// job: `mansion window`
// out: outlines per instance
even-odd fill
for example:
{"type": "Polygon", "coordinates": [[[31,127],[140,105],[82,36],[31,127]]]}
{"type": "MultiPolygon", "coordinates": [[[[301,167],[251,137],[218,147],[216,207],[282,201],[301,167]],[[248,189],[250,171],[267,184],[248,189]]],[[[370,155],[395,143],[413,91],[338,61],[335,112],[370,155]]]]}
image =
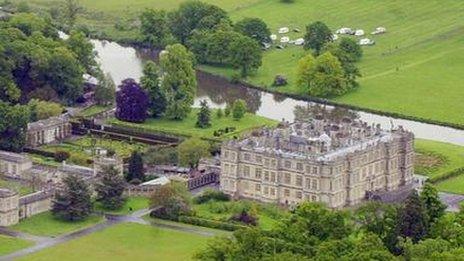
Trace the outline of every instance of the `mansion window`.
{"type": "Polygon", "coordinates": [[[261,185],[259,184],[255,184],[255,190],[257,191],[261,191],[261,185]]]}
{"type": "Polygon", "coordinates": [[[311,188],[311,179],[310,178],[306,178],[306,188],[309,189],[311,188]]]}
{"type": "Polygon", "coordinates": [[[291,161],[288,161],[288,160],[284,162],[284,167],[287,168],[291,168],[291,164],[292,166],[291,161]]]}
{"type": "Polygon", "coordinates": [[[273,195],[275,195],[275,189],[273,188],[270,189],[270,194],[273,195]]]}
{"type": "Polygon", "coordinates": [[[290,184],[291,182],[291,175],[288,173],[283,174],[285,175],[284,178],[284,183],[286,184],[290,184]]]}
{"type": "Polygon", "coordinates": [[[312,174],[318,174],[318,167],[314,166],[312,169],[312,174]]]}
{"type": "Polygon", "coordinates": [[[255,159],[257,163],[261,163],[262,161],[262,157],[257,155],[255,158],[255,159]]]}
{"type": "Polygon", "coordinates": [[[264,165],[267,166],[269,166],[270,162],[270,160],[266,158],[264,161],[264,165]]]}
{"type": "Polygon", "coordinates": [[[303,180],[302,176],[297,176],[296,179],[296,185],[301,187],[303,182],[303,180]]]}
{"type": "Polygon", "coordinates": [[[255,171],[255,178],[257,179],[261,179],[262,170],[260,168],[256,168],[255,171]]]}
{"type": "Polygon", "coordinates": [[[284,195],[285,197],[289,197],[290,195],[290,190],[288,189],[284,189],[284,195]]]}
{"type": "Polygon", "coordinates": [[[269,193],[269,189],[266,185],[263,190],[264,194],[268,195],[269,193]]]}
{"type": "Polygon", "coordinates": [[[248,166],[244,166],[244,168],[243,172],[245,177],[249,177],[250,175],[250,167],[248,166]]]}
{"type": "Polygon", "coordinates": [[[274,158],[271,162],[271,166],[274,167],[278,166],[277,165],[277,162],[274,158]]]}
{"type": "Polygon", "coordinates": [[[302,192],[298,191],[296,193],[296,198],[301,199],[302,199],[302,192]]]}
{"type": "Polygon", "coordinates": [[[276,173],[275,172],[271,172],[271,182],[276,182],[276,173]]]}
{"type": "Polygon", "coordinates": [[[315,179],[313,179],[311,183],[312,183],[312,188],[313,190],[317,190],[318,184],[317,185],[318,181],[315,179]]]}
{"type": "Polygon", "coordinates": [[[226,160],[229,156],[229,151],[225,150],[227,151],[224,151],[224,157],[226,160]]]}
{"type": "Polygon", "coordinates": [[[301,163],[297,163],[296,166],[297,170],[302,171],[303,169],[303,164],[301,163]]]}
{"type": "Polygon", "coordinates": [[[311,201],[317,201],[317,196],[313,195],[311,197],[311,201]]]}
{"type": "Polygon", "coordinates": [[[245,153],[244,156],[244,160],[249,161],[250,161],[251,157],[252,156],[248,153],[245,153]]]}
{"type": "Polygon", "coordinates": [[[269,171],[264,171],[264,181],[269,181],[269,171]]]}

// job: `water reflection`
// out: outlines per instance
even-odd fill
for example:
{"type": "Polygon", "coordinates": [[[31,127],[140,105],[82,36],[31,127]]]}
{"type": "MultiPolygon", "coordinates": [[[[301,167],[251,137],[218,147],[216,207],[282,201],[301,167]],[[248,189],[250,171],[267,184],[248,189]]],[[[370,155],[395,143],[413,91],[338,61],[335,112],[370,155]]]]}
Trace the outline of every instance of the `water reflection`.
{"type": "MultiPolygon", "coordinates": [[[[314,103],[310,103],[289,98],[282,95],[275,95],[248,88],[244,86],[232,84],[222,78],[212,76],[198,71],[198,87],[197,96],[195,100],[195,105],[198,106],[201,100],[206,99],[212,108],[223,108],[228,104],[239,98],[244,99],[247,103],[251,111],[258,115],[277,120],[283,120],[294,121],[294,109],[299,106],[313,110],[317,110],[321,107],[314,103]]],[[[140,78],[143,68],[143,63],[148,60],[155,60],[158,53],[147,50],[139,50],[129,47],[124,47],[113,42],[101,41],[92,40],[99,55],[99,61],[104,71],[110,73],[117,84],[126,78],[133,78],[137,80],[140,78]]],[[[338,108],[334,111],[343,115],[347,113],[355,114],[362,120],[370,124],[374,123],[379,124],[384,128],[389,128],[401,125],[407,129],[415,133],[416,137],[421,138],[464,145],[464,131],[435,125],[387,117],[369,113],[361,112],[352,112],[338,108]]],[[[333,108],[329,106],[326,108],[333,108]]]]}

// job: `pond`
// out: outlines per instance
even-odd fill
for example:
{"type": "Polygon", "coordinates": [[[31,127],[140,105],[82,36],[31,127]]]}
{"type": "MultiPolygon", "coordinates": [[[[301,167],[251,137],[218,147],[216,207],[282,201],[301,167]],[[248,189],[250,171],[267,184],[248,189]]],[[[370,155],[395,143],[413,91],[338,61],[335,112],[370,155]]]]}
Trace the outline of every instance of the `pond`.
{"type": "MultiPolygon", "coordinates": [[[[198,106],[201,100],[207,100],[210,107],[215,108],[224,108],[228,102],[232,102],[236,99],[240,98],[246,100],[251,111],[259,115],[276,120],[280,120],[284,119],[290,121],[294,120],[294,110],[296,106],[312,107],[317,105],[316,103],[303,101],[290,98],[280,95],[276,95],[237,84],[232,84],[222,78],[213,76],[201,72],[197,72],[198,86],[197,96],[195,100],[195,106],[198,106]]],[[[92,41],[98,54],[98,59],[103,70],[111,75],[116,84],[127,78],[132,78],[139,80],[142,73],[144,62],[148,60],[156,60],[157,53],[145,50],[140,50],[130,47],[124,47],[114,42],[94,40],[92,41]]],[[[376,114],[356,111],[361,120],[365,121],[370,124],[381,124],[383,128],[389,128],[400,125],[414,133],[417,138],[433,140],[451,143],[464,146],[464,130],[460,130],[436,125],[401,119],[393,118],[376,114]]]]}

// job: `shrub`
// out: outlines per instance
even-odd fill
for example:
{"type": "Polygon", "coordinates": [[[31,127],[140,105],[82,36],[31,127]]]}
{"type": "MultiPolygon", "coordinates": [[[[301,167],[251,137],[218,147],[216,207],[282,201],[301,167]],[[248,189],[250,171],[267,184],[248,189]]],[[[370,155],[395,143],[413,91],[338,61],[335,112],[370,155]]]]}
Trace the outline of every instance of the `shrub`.
{"type": "Polygon", "coordinates": [[[230,210],[229,206],[226,204],[222,202],[211,201],[207,203],[208,209],[211,213],[220,214],[224,213],[228,213],[230,210]]]}
{"type": "Polygon", "coordinates": [[[246,228],[245,226],[231,223],[229,222],[224,222],[206,219],[198,218],[199,217],[183,216],[178,217],[178,221],[183,223],[200,226],[217,229],[225,230],[229,231],[233,231],[246,228]]]}
{"type": "Polygon", "coordinates": [[[70,153],[66,151],[56,151],[54,155],[54,160],[58,162],[62,162],[66,160],[70,157],[70,153]]]}
{"type": "Polygon", "coordinates": [[[276,75],[276,76],[273,83],[274,86],[283,86],[288,84],[288,82],[286,77],[282,75],[276,75]]]}
{"type": "Polygon", "coordinates": [[[230,201],[230,196],[221,191],[213,190],[209,189],[205,191],[205,192],[198,196],[194,198],[194,202],[197,204],[202,204],[212,200],[217,201],[230,201]]]}
{"type": "Polygon", "coordinates": [[[116,151],[115,150],[110,148],[111,149],[107,149],[107,153],[106,153],[108,157],[113,157],[116,153],[116,151]]]}
{"type": "Polygon", "coordinates": [[[247,110],[247,105],[245,101],[241,99],[239,99],[234,102],[232,110],[232,113],[234,120],[239,120],[244,117],[245,114],[247,110]]]}
{"type": "Polygon", "coordinates": [[[230,219],[232,221],[244,223],[244,224],[253,226],[257,226],[258,222],[257,223],[258,218],[255,216],[244,210],[238,214],[234,214],[230,219]]]}
{"type": "Polygon", "coordinates": [[[221,118],[225,115],[223,115],[223,111],[220,107],[219,110],[218,108],[216,114],[217,118],[221,119],[219,118],[221,118]]]}

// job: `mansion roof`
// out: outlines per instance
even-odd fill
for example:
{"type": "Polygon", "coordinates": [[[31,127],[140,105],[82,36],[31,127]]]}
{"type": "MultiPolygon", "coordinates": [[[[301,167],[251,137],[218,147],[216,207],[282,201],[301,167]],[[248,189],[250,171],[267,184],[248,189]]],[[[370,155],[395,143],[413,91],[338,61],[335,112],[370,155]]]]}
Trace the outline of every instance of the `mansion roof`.
{"type": "Polygon", "coordinates": [[[233,140],[226,143],[227,146],[261,153],[277,154],[283,157],[296,158],[309,158],[319,161],[328,161],[359,151],[398,139],[405,135],[412,135],[412,133],[403,130],[401,127],[395,130],[382,130],[379,125],[369,125],[363,121],[346,118],[339,121],[333,121],[319,116],[308,121],[300,122],[296,122],[291,124],[283,122],[276,128],[264,128],[258,131],[254,131],[251,135],[241,140],[233,140]]]}

